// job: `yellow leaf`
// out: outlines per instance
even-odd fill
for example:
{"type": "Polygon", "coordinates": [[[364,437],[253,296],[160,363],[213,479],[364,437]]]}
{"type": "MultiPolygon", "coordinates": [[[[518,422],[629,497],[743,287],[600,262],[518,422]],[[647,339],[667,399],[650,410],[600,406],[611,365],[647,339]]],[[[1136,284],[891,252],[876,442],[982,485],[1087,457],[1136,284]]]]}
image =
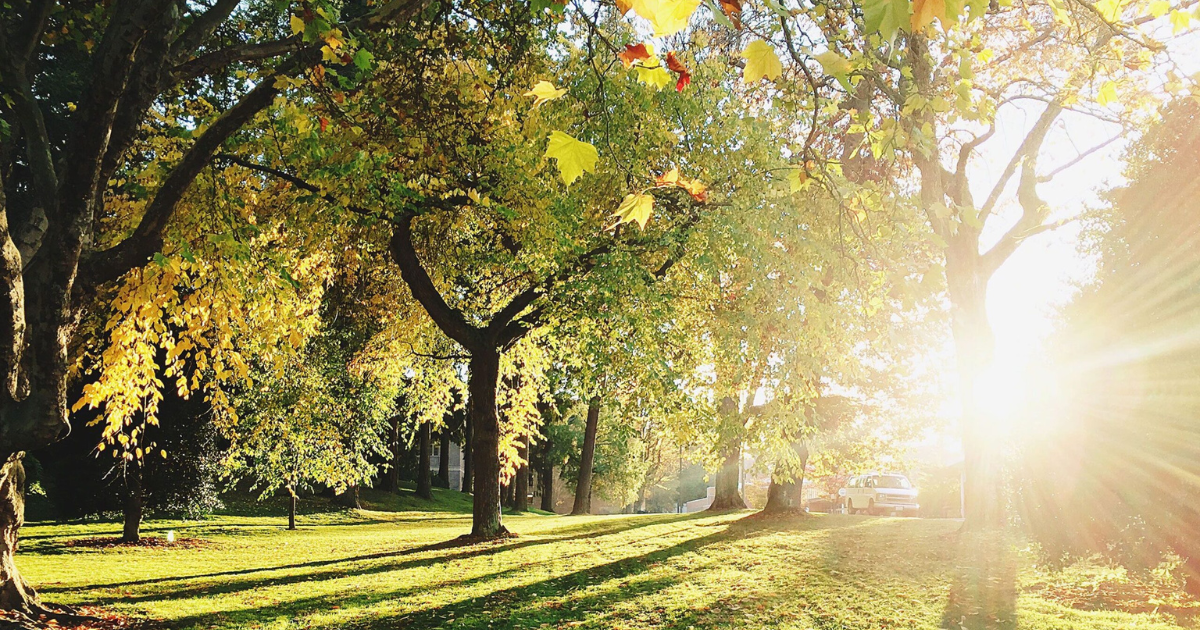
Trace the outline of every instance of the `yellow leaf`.
{"type": "Polygon", "coordinates": [[[295,15],[290,15],[290,25],[293,35],[297,35],[301,33],[305,30],[306,25],[303,19],[295,15]]]}
{"type": "Polygon", "coordinates": [[[633,4],[632,0],[615,0],[618,11],[622,16],[628,13],[631,8],[632,8],[633,4]]]}
{"type": "Polygon", "coordinates": [[[661,37],[671,35],[685,28],[699,4],[699,0],[632,0],[631,6],[637,14],[649,21],[655,30],[655,36],[661,37]]]}
{"type": "Polygon", "coordinates": [[[594,172],[596,163],[598,159],[598,153],[595,147],[588,143],[580,141],[560,131],[553,131],[549,136],[548,146],[545,155],[546,159],[555,159],[563,181],[568,186],[585,172],[594,172]]]}
{"type": "Polygon", "coordinates": [[[1152,17],[1157,18],[1164,16],[1171,10],[1169,0],[1155,0],[1149,4],[1148,10],[1152,17]]]}
{"type": "Polygon", "coordinates": [[[531,96],[535,98],[533,106],[536,107],[546,102],[560,98],[566,94],[568,90],[556,88],[551,82],[543,80],[535,84],[532,89],[523,94],[525,96],[531,96]]]}
{"type": "Polygon", "coordinates": [[[790,192],[797,192],[803,189],[807,180],[807,174],[800,168],[790,169],[787,176],[790,192]]]}
{"type": "Polygon", "coordinates": [[[774,49],[763,40],[755,40],[748,45],[741,55],[746,61],[743,76],[744,82],[748,84],[757,82],[764,78],[772,81],[778,78],[782,71],[782,65],[774,49]]]}
{"type": "Polygon", "coordinates": [[[1103,107],[1117,100],[1116,83],[1113,81],[1108,81],[1102,85],[1097,95],[1096,100],[1097,104],[1103,107]]]}
{"type": "Polygon", "coordinates": [[[638,81],[655,88],[657,90],[661,90],[665,87],[672,84],[676,81],[672,76],[663,66],[660,60],[656,56],[652,56],[641,65],[634,67],[638,81]]]}
{"type": "Polygon", "coordinates": [[[620,220],[613,226],[628,222],[637,222],[640,228],[644,229],[652,211],[654,199],[650,194],[629,194],[621,202],[614,214],[620,220]]]}
{"type": "Polygon", "coordinates": [[[1102,18],[1108,22],[1115,22],[1119,20],[1123,8],[1124,0],[1100,0],[1094,4],[1096,9],[1100,14],[1102,18]]]}
{"type": "Polygon", "coordinates": [[[831,51],[827,51],[814,56],[814,58],[821,64],[823,71],[827,74],[837,77],[842,77],[848,74],[853,68],[851,62],[835,52],[831,51]]]}
{"type": "Polygon", "coordinates": [[[1172,34],[1176,35],[1190,28],[1191,14],[1185,11],[1175,10],[1170,13],[1170,21],[1172,25],[1172,34]]]}
{"type": "Polygon", "coordinates": [[[932,23],[933,19],[937,18],[944,26],[947,22],[947,13],[945,0],[913,0],[912,6],[911,25],[912,31],[916,33],[932,23]]]}

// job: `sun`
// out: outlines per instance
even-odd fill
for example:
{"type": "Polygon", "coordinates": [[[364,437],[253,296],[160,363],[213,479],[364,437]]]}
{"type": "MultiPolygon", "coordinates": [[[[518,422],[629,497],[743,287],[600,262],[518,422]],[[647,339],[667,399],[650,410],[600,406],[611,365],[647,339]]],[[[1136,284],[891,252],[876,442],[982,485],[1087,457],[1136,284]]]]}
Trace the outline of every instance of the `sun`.
{"type": "Polygon", "coordinates": [[[1035,370],[1028,363],[1008,360],[998,360],[992,362],[980,375],[976,381],[972,392],[977,406],[990,432],[999,438],[1010,438],[1023,433],[1034,421],[1031,405],[1032,393],[1036,386],[1034,379],[1035,370]]]}

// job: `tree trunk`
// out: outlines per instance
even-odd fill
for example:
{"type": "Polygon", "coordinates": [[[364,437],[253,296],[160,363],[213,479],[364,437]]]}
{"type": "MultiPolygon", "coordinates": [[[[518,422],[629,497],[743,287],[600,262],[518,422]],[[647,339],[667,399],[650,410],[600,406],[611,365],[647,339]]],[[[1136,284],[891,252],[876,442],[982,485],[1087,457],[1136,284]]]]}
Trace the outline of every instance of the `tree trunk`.
{"type": "Polygon", "coordinates": [[[708,510],[719,511],[747,509],[747,505],[742,497],[739,485],[741,457],[741,443],[738,441],[726,446],[724,460],[721,468],[716,475],[714,499],[708,510]]]}
{"type": "Polygon", "coordinates": [[[419,451],[416,487],[416,493],[418,497],[428,500],[432,500],[431,465],[431,429],[429,423],[423,421],[418,427],[418,447],[419,451]]]}
{"type": "Polygon", "coordinates": [[[528,500],[530,467],[528,463],[529,451],[529,436],[523,436],[518,447],[518,455],[523,461],[516,473],[513,483],[513,501],[512,506],[514,511],[521,512],[527,511],[529,508],[528,500]]]}
{"type": "Polygon", "coordinates": [[[124,478],[126,495],[123,507],[123,526],[122,543],[140,543],[140,527],[143,515],[143,490],[141,480],[141,469],[139,464],[131,462],[124,466],[124,478]]]}
{"type": "Polygon", "coordinates": [[[541,466],[538,474],[541,496],[540,508],[544,511],[549,512],[553,512],[555,507],[554,494],[554,463],[551,457],[551,451],[552,445],[548,437],[544,442],[542,448],[542,457],[540,462],[541,466]]]}
{"type": "Polygon", "coordinates": [[[400,426],[401,428],[401,418],[398,414],[392,421],[390,428],[390,435],[391,457],[390,467],[387,473],[385,488],[387,491],[396,492],[400,491],[400,467],[403,455],[403,445],[401,441],[400,426]]]}
{"type": "Polygon", "coordinates": [[[598,396],[593,396],[589,401],[583,446],[581,456],[579,474],[577,482],[574,502],[571,515],[584,515],[590,513],[591,491],[595,448],[598,429],[598,423],[600,408],[600,400],[598,396]]]}
{"type": "Polygon", "coordinates": [[[986,310],[986,292],[990,274],[981,269],[982,260],[976,251],[971,251],[972,244],[977,247],[977,240],[965,239],[960,244],[957,238],[947,250],[946,267],[949,294],[952,306],[952,327],[956,351],[962,414],[961,424],[965,471],[964,490],[964,528],[984,528],[1001,526],[1004,520],[999,455],[986,430],[987,419],[983,414],[975,394],[977,382],[993,358],[995,341],[986,310]]]}
{"type": "Polygon", "coordinates": [[[14,556],[18,546],[18,532],[23,523],[25,503],[25,475],[22,463],[23,453],[10,454],[0,469],[0,608],[21,612],[33,616],[44,609],[35,590],[24,580],[16,566],[14,556]]]}
{"type": "Polygon", "coordinates": [[[341,506],[350,509],[361,509],[359,486],[355,484],[349,486],[335,497],[335,502],[341,506]]]}
{"type": "Polygon", "coordinates": [[[469,416],[464,425],[464,442],[462,446],[462,474],[461,491],[469,494],[473,492],[473,431],[471,418],[469,416]]]}
{"type": "Polygon", "coordinates": [[[448,430],[444,427],[439,433],[439,447],[440,453],[439,458],[438,473],[434,484],[442,488],[450,488],[449,475],[449,448],[450,442],[448,430]]]}
{"type": "Polygon", "coordinates": [[[496,406],[497,384],[499,376],[499,353],[493,349],[474,349],[470,362],[468,415],[473,431],[472,459],[473,463],[473,519],[472,536],[486,539],[502,537],[508,533],[501,521],[500,497],[499,420],[496,406]]]}
{"type": "Polygon", "coordinates": [[[796,466],[777,466],[776,471],[772,476],[768,490],[767,502],[763,509],[764,513],[772,514],[802,512],[802,492],[804,477],[804,469],[807,463],[808,455],[807,445],[800,443],[793,445],[798,461],[796,466]]]}
{"type": "Polygon", "coordinates": [[[290,485],[285,488],[288,494],[288,530],[296,530],[296,517],[298,498],[295,488],[290,485]]]}

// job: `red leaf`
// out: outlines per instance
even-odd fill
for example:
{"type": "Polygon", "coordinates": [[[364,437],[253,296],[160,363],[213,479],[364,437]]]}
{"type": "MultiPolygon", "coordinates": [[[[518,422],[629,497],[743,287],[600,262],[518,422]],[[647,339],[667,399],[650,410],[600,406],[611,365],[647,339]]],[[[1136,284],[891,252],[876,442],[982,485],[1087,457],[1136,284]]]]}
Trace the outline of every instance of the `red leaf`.
{"type": "Polygon", "coordinates": [[[669,52],[666,59],[666,65],[669,70],[676,72],[679,76],[676,85],[677,92],[681,92],[690,84],[691,78],[686,66],[677,58],[673,52],[669,52]]]}
{"type": "Polygon", "coordinates": [[[627,45],[625,50],[618,54],[626,69],[630,67],[636,62],[649,59],[650,54],[643,43],[627,45]]]}
{"type": "Polygon", "coordinates": [[[720,0],[720,4],[721,8],[725,14],[731,21],[737,29],[741,30],[740,16],[742,12],[742,0],[720,0]]]}
{"type": "Polygon", "coordinates": [[[323,134],[325,132],[329,124],[329,119],[320,116],[319,121],[320,126],[320,130],[323,134]]]}

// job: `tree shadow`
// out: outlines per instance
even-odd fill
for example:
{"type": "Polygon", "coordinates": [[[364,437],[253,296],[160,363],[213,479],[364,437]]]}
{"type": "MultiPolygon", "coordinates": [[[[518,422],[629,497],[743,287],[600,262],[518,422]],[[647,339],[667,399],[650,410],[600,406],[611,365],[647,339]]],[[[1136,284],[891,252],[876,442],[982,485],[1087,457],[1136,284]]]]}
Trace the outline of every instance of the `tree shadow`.
{"type": "MultiPolygon", "coordinates": [[[[637,577],[658,563],[730,539],[754,534],[735,522],[720,530],[641,555],[593,566],[556,577],[408,613],[352,621],[353,627],[366,630],[443,628],[452,620],[455,628],[536,628],[545,623],[559,625],[587,619],[610,609],[615,604],[644,596],[676,584],[679,576],[637,577]],[[611,581],[622,580],[619,587],[561,601],[556,600],[569,593],[611,581]]],[[[190,616],[171,621],[170,627],[181,628],[210,623],[217,614],[224,623],[248,623],[260,619],[264,610],[298,619],[311,613],[336,607],[344,609],[365,608],[381,602],[397,600],[426,592],[432,587],[423,585],[382,592],[360,593],[299,599],[269,607],[190,616]]],[[[528,563],[490,574],[438,584],[432,588],[462,587],[502,579],[531,569],[528,563]]],[[[555,539],[559,542],[591,537],[585,534],[555,539]]],[[[334,622],[317,628],[342,628],[346,622],[334,622]]],[[[649,538],[656,538],[676,532],[666,532],[649,538]]],[[[441,557],[433,560],[441,562],[452,558],[441,557]]],[[[558,561],[572,556],[557,556],[558,561]]]]}
{"type": "Polygon", "coordinates": [[[1002,531],[965,532],[958,534],[958,552],[951,588],[941,627],[956,630],[1014,630],[1017,626],[1016,602],[1017,598],[1017,557],[1011,541],[1002,531]]]}
{"type": "Polygon", "coordinates": [[[506,539],[466,545],[457,539],[403,549],[331,559],[253,568],[238,569],[183,576],[169,576],[111,583],[64,586],[48,585],[38,590],[43,593],[81,592],[99,589],[113,589],[181,582],[180,588],[133,596],[123,595],[110,599],[98,598],[96,604],[158,600],[183,599],[199,596],[228,593],[316,580],[337,578],[350,574],[352,565],[373,561],[388,560],[452,549],[463,549],[459,552],[392,562],[383,562],[374,566],[353,568],[353,574],[361,575],[397,571],[453,561],[487,556],[544,544],[579,541],[627,532],[645,527],[686,519],[649,518],[614,521],[611,525],[587,528],[573,527],[556,530],[550,534],[506,539]],[[192,581],[245,576],[306,568],[323,570],[283,576],[266,576],[225,581],[218,584],[186,584],[192,581]]]}

